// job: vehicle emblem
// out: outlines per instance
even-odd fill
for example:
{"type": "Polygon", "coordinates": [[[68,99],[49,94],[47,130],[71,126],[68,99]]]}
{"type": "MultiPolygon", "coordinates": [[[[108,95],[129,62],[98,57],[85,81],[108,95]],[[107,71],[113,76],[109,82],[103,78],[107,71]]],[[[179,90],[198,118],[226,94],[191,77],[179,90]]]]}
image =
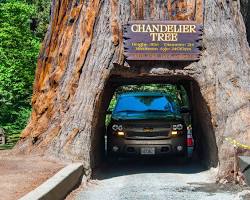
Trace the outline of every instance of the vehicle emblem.
{"type": "Polygon", "coordinates": [[[152,128],[144,128],[143,131],[146,132],[153,132],[154,129],[152,128]]]}

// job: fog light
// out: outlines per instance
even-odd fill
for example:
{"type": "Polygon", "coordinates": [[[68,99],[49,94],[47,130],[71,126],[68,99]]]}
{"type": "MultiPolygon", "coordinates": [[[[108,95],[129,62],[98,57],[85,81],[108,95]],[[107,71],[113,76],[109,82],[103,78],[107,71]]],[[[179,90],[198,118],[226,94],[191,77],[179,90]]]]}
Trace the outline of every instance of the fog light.
{"type": "Polygon", "coordinates": [[[120,136],[124,136],[126,134],[122,131],[120,131],[116,133],[118,134],[116,135],[120,136]]]}
{"type": "Polygon", "coordinates": [[[177,146],[177,150],[180,151],[184,150],[183,149],[183,147],[181,146],[177,146]]]}
{"type": "Polygon", "coordinates": [[[173,135],[177,135],[179,133],[176,131],[172,131],[171,134],[173,135]]]}
{"type": "Polygon", "coordinates": [[[113,149],[114,152],[116,152],[120,149],[119,148],[118,146],[114,146],[113,149]]]}

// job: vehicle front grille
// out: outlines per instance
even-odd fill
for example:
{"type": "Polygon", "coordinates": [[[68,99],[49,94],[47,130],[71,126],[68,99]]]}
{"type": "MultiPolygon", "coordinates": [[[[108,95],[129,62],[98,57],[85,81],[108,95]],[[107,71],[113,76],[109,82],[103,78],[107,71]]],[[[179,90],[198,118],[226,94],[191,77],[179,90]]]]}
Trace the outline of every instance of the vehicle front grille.
{"type": "Polygon", "coordinates": [[[126,132],[126,138],[137,139],[161,139],[168,138],[169,136],[169,131],[165,131],[167,132],[126,132]]]}
{"type": "Polygon", "coordinates": [[[170,123],[166,121],[155,121],[149,120],[151,121],[133,121],[127,122],[123,124],[125,135],[126,138],[131,139],[163,139],[168,138],[170,137],[171,127],[171,123],[170,123]]]}
{"type": "Polygon", "coordinates": [[[168,138],[170,133],[170,127],[166,127],[146,126],[137,126],[133,127],[130,127],[126,128],[125,133],[126,131],[126,137],[128,138],[145,139],[161,139],[168,138]]]}

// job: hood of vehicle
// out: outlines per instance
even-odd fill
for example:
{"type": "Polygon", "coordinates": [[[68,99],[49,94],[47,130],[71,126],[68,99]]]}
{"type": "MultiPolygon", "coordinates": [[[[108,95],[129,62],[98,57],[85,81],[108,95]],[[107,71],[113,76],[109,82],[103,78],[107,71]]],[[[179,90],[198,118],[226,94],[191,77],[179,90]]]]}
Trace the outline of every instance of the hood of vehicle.
{"type": "Polygon", "coordinates": [[[181,119],[183,118],[179,115],[174,114],[170,113],[130,113],[122,112],[120,113],[114,113],[112,114],[112,118],[115,120],[132,120],[149,119],[163,119],[176,120],[181,119]]]}

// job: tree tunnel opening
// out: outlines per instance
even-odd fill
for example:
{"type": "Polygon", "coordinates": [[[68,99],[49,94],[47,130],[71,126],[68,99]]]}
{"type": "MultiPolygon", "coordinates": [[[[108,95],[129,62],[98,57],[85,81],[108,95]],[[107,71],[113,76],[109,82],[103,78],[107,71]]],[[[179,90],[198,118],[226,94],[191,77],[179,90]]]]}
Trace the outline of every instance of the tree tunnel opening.
{"type": "Polygon", "coordinates": [[[192,127],[192,132],[194,140],[194,150],[193,157],[196,157],[193,162],[201,162],[208,168],[212,167],[216,167],[218,163],[218,151],[214,132],[211,120],[211,117],[209,109],[201,93],[200,88],[197,82],[193,79],[189,77],[182,76],[156,77],[133,77],[125,78],[118,76],[111,76],[107,82],[105,87],[102,93],[98,98],[95,110],[95,120],[93,125],[94,129],[92,136],[90,157],[91,159],[91,164],[92,168],[96,167],[100,164],[107,159],[106,152],[105,138],[106,130],[107,111],[110,106],[110,103],[112,103],[112,99],[119,88],[126,86],[127,87],[133,85],[141,86],[142,85],[162,84],[167,85],[182,86],[186,92],[189,105],[191,111],[190,112],[191,119],[190,123],[192,127]]]}

